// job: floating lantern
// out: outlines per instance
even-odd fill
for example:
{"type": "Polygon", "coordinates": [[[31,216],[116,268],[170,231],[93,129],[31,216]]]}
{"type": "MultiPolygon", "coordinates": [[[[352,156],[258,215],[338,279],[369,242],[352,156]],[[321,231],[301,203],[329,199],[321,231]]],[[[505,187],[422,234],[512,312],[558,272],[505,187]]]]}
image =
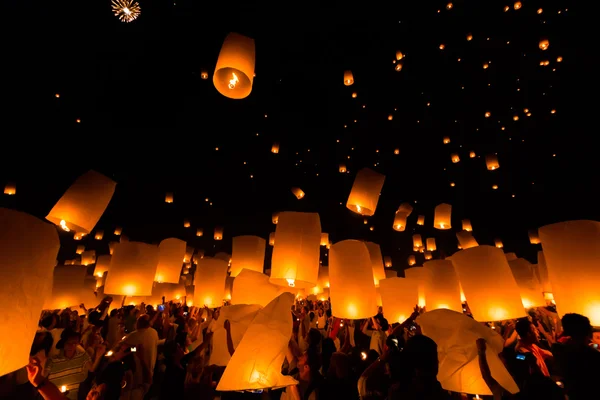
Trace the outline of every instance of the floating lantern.
{"type": "Polygon", "coordinates": [[[424,215],[419,215],[417,221],[417,225],[423,226],[424,225],[425,217],[424,215]]]}
{"type": "Polygon", "coordinates": [[[427,293],[430,292],[431,274],[430,270],[422,267],[413,267],[404,270],[405,277],[408,279],[412,279],[418,281],[418,305],[421,307],[425,307],[427,303],[426,301],[427,297],[427,293]]]}
{"type": "Polygon", "coordinates": [[[214,230],[214,240],[222,240],[223,238],[223,228],[221,227],[215,227],[214,230]]]}
{"type": "Polygon", "coordinates": [[[501,239],[496,238],[494,241],[495,243],[495,247],[498,248],[503,248],[503,244],[501,240],[501,239]]]}
{"type": "Polygon", "coordinates": [[[461,231],[456,233],[456,236],[459,242],[460,248],[465,249],[478,246],[479,245],[477,241],[475,239],[470,231],[461,231]]]}
{"type": "Polygon", "coordinates": [[[374,171],[368,168],[363,168],[357,173],[349,196],[347,202],[346,207],[356,213],[366,216],[370,216],[374,215],[377,205],[382,187],[383,187],[385,176],[374,171]]]}
{"type": "Polygon", "coordinates": [[[269,245],[274,246],[275,242],[275,232],[271,232],[269,235],[269,242],[268,240],[269,245]]]}
{"type": "Polygon", "coordinates": [[[81,255],[81,264],[86,266],[89,265],[94,264],[96,261],[96,254],[95,250],[86,250],[88,251],[84,251],[81,255]]]}
{"type": "Polygon", "coordinates": [[[420,234],[414,234],[412,237],[413,243],[413,247],[418,248],[423,247],[423,243],[422,238],[420,234]]]}
{"type": "Polygon", "coordinates": [[[462,313],[462,307],[460,285],[452,262],[448,260],[436,260],[423,263],[423,268],[429,271],[430,279],[428,290],[426,294],[427,310],[430,311],[437,309],[449,309],[462,313]]]}
{"type": "Polygon", "coordinates": [[[293,187],[291,190],[294,195],[295,195],[297,199],[301,199],[304,198],[305,194],[301,189],[297,187],[293,187]]]}
{"type": "Polygon", "coordinates": [[[339,168],[338,169],[340,173],[346,173],[347,171],[346,165],[344,164],[339,164],[339,168]]]}
{"type": "Polygon", "coordinates": [[[542,293],[542,288],[534,274],[533,267],[528,261],[522,258],[518,258],[515,260],[509,261],[509,265],[512,273],[519,288],[520,293],[523,306],[528,309],[534,307],[541,307],[546,305],[546,303],[542,293]]]}
{"type": "Polygon", "coordinates": [[[117,226],[114,231],[114,235],[119,236],[120,236],[122,232],[122,228],[118,226],[117,226]]]}
{"type": "Polygon", "coordinates": [[[172,192],[167,192],[165,196],[165,202],[168,203],[173,203],[174,201],[174,197],[172,192]]]}
{"type": "Polygon", "coordinates": [[[490,154],[485,156],[486,164],[488,170],[495,170],[499,168],[499,164],[497,156],[494,154],[490,154]]]}
{"type": "Polygon", "coordinates": [[[426,241],[426,247],[427,251],[437,251],[435,238],[427,238],[426,241]]]}
{"type": "Polygon", "coordinates": [[[254,270],[242,269],[236,277],[233,286],[231,296],[231,304],[257,304],[264,307],[279,295],[283,288],[269,282],[269,276],[254,270]]]}
{"type": "Polygon", "coordinates": [[[101,255],[97,257],[96,264],[94,270],[94,275],[98,278],[102,278],[104,275],[104,273],[109,271],[110,267],[111,259],[111,255],[101,255]]]}
{"type": "Polygon", "coordinates": [[[329,245],[329,234],[327,233],[321,233],[321,239],[320,244],[321,246],[325,246],[329,245]]]}
{"type": "Polygon", "coordinates": [[[5,185],[4,194],[9,195],[15,195],[16,193],[16,184],[10,182],[5,185]]]}
{"type": "Polygon", "coordinates": [[[225,39],[221,48],[213,76],[213,83],[218,92],[224,96],[233,99],[242,99],[247,97],[251,92],[253,83],[255,63],[255,45],[254,40],[245,36],[235,33],[229,33],[225,39]]]}
{"type": "Polygon", "coordinates": [[[418,281],[406,278],[392,277],[381,281],[379,291],[380,292],[385,316],[389,323],[403,323],[413,312],[414,308],[418,301],[418,281]]]}
{"type": "Polygon", "coordinates": [[[278,154],[279,152],[279,144],[280,143],[276,142],[272,145],[271,152],[274,154],[278,154]]]}
{"type": "Polygon", "coordinates": [[[62,309],[73,307],[77,307],[82,303],[91,307],[97,302],[95,294],[95,279],[93,287],[85,287],[84,283],[87,271],[87,267],[83,266],[58,266],[54,268],[53,276],[52,295],[46,298],[44,308],[49,310],[62,309]]]}
{"type": "Polygon", "coordinates": [[[454,163],[458,163],[460,160],[459,155],[455,153],[451,154],[451,161],[454,163]]]}
{"type": "Polygon", "coordinates": [[[528,233],[529,239],[531,244],[539,244],[541,243],[540,240],[538,233],[539,232],[535,229],[531,229],[533,230],[529,230],[528,233]]]}
{"type": "Polygon", "coordinates": [[[228,263],[222,260],[210,257],[205,257],[198,261],[194,280],[195,284],[194,297],[194,303],[198,306],[202,305],[211,308],[219,307],[223,305],[224,294],[225,290],[225,283],[227,275],[228,263]]]}
{"type": "Polygon", "coordinates": [[[272,215],[272,223],[276,225],[278,223],[279,213],[280,212],[274,212],[272,215]]]}
{"type": "Polygon", "coordinates": [[[469,219],[463,219],[462,222],[462,229],[465,231],[473,231],[471,223],[469,219]]]}
{"type": "Polygon", "coordinates": [[[392,260],[390,256],[385,256],[384,259],[384,263],[385,267],[389,268],[392,267],[392,260]]]}
{"type": "Polygon", "coordinates": [[[182,264],[182,259],[185,258],[186,248],[186,242],[176,238],[168,238],[161,241],[159,245],[159,257],[154,280],[160,283],[178,283],[180,279],[180,275],[182,264]]]}
{"type": "Polygon", "coordinates": [[[546,51],[549,47],[549,41],[547,39],[543,39],[539,41],[539,48],[544,51],[545,49],[546,51]]]}
{"type": "Polygon", "coordinates": [[[97,240],[101,240],[103,239],[104,231],[102,230],[97,230],[94,237],[96,241],[97,240]]]}
{"type": "Polygon", "coordinates": [[[449,144],[451,141],[449,137],[447,136],[443,138],[443,143],[445,144],[449,144]]]}
{"type": "Polygon", "coordinates": [[[414,255],[410,255],[407,260],[408,265],[410,266],[414,266],[416,263],[416,257],[414,255]]]}
{"type": "Polygon", "coordinates": [[[406,221],[408,216],[406,213],[402,212],[396,212],[393,223],[393,228],[395,231],[399,231],[401,232],[405,230],[406,229],[407,221],[406,221]]]}
{"type": "Polygon", "coordinates": [[[444,230],[451,229],[451,214],[452,206],[445,203],[443,203],[436,206],[435,208],[434,223],[434,227],[438,229],[444,230]]]}
{"type": "Polygon", "coordinates": [[[239,236],[233,237],[231,270],[230,277],[236,277],[244,269],[252,270],[262,273],[264,268],[265,253],[266,247],[266,240],[257,236],[246,235],[248,236],[239,236]]]}
{"type": "Polygon", "coordinates": [[[109,294],[131,296],[150,296],[152,292],[153,283],[159,258],[159,247],[139,242],[126,242],[116,244],[114,250],[114,254],[111,260],[110,269],[104,289],[104,293],[109,294]]]}
{"type": "Polygon", "coordinates": [[[347,86],[351,86],[354,82],[352,71],[348,70],[347,69],[344,73],[344,85],[347,86]]]}

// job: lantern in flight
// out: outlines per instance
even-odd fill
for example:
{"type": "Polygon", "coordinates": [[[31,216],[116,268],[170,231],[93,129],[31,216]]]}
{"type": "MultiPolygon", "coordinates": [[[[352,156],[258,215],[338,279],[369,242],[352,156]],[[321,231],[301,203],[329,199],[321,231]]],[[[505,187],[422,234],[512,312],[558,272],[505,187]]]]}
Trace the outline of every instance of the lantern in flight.
{"type": "Polygon", "coordinates": [[[443,230],[451,229],[451,216],[452,206],[443,202],[435,207],[434,222],[434,227],[438,229],[443,230]]]}
{"type": "Polygon", "coordinates": [[[374,215],[377,205],[382,187],[383,187],[385,176],[374,171],[368,168],[363,168],[357,173],[349,196],[347,202],[346,207],[354,212],[364,216],[370,216],[374,215]]]}
{"type": "Polygon", "coordinates": [[[213,82],[216,89],[224,96],[233,99],[242,99],[247,97],[251,92],[253,83],[255,62],[255,46],[254,39],[235,33],[229,33],[225,39],[220,51],[213,76],[213,82]]]}

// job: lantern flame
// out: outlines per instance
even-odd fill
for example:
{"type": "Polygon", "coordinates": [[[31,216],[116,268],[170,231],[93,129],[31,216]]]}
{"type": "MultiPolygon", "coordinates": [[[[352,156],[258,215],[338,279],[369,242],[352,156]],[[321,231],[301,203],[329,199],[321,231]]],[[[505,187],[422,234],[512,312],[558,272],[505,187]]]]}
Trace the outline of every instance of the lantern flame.
{"type": "Polygon", "coordinates": [[[290,278],[286,279],[286,280],[288,283],[289,287],[295,287],[295,279],[288,279],[290,278]]]}
{"type": "Polygon", "coordinates": [[[65,220],[61,220],[60,223],[61,228],[65,231],[68,232],[71,230],[67,227],[65,220]]]}
{"type": "Polygon", "coordinates": [[[239,83],[239,79],[235,73],[232,73],[232,78],[233,79],[229,80],[229,86],[228,84],[229,89],[233,89],[235,88],[237,83],[239,83]]]}

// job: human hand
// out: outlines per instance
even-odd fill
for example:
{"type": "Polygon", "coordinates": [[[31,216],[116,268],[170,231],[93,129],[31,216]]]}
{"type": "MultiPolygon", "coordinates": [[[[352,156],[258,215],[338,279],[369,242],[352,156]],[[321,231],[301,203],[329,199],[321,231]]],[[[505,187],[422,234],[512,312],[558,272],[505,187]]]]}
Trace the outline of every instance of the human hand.
{"type": "Polygon", "coordinates": [[[485,353],[486,349],[486,342],[484,338],[478,338],[476,341],[476,346],[479,353],[485,353]]]}
{"type": "Polygon", "coordinates": [[[30,362],[26,367],[28,379],[33,386],[36,387],[40,386],[44,380],[43,373],[42,375],[43,369],[43,365],[38,357],[30,357],[30,362]]]}
{"type": "Polygon", "coordinates": [[[229,320],[225,320],[224,323],[224,328],[228,331],[230,331],[231,327],[230,321],[229,320]]]}

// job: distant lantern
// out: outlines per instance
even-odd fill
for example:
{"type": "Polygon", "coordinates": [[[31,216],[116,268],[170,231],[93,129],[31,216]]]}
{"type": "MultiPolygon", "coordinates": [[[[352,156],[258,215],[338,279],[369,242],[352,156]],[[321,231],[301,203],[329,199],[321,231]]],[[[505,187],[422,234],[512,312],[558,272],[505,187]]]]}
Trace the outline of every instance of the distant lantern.
{"type": "Polygon", "coordinates": [[[81,264],[84,265],[90,265],[96,263],[96,251],[94,250],[86,250],[88,251],[84,251],[81,255],[81,264]]]}
{"type": "Polygon", "coordinates": [[[529,239],[531,244],[540,244],[540,238],[538,234],[538,230],[536,229],[531,229],[533,230],[529,230],[528,233],[529,239]]]}
{"type": "Polygon", "coordinates": [[[476,157],[476,153],[474,151],[470,151],[469,156],[470,158],[474,158],[476,157]]]}
{"type": "Polygon", "coordinates": [[[445,49],[445,45],[444,44],[440,44],[439,47],[440,50],[444,50],[445,49]]]}
{"type": "Polygon", "coordinates": [[[434,220],[434,227],[438,229],[444,230],[451,229],[451,216],[452,206],[445,203],[441,203],[435,207],[434,220]]]}
{"type": "Polygon", "coordinates": [[[425,260],[431,260],[433,257],[431,253],[432,252],[426,251],[425,250],[424,255],[425,260]]]}
{"type": "Polygon", "coordinates": [[[473,231],[471,223],[469,219],[463,219],[462,222],[462,229],[465,231],[473,231]]]}
{"type": "Polygon", "coordinates": [[[363,168],[357,173],[349,196],[347,202],[346,207],[356,213],[366,216],[370,216],[374,215],[377,205],[382,187],[383,187],[385,176],[374,171],[368,168],[363,168]]]}
{"type": "Polygon", "coordinates": [[[451,154],[451,161],[454,163],[458,163],[460,160],[459,155],[455,153],[451,154]]]}
{"type": "Polygon", "coordinates": [[[344,73],[344,85],[349,86],[351,86],[354,82],[354,78],[351,70],[346,70],[344,73]]]}
{"type": "Polygon", "coordinates": [[[396,212],[393,223],[393,230],[401,232],[405,231],[407,223],[407,217],[408,217],[407,213],[403,212],[396,212]]]}
{"type": "Polygon", "coordinates": [[[340,173],[346,173],[347,171],[346,165],[344,164],[339,164],[339,168],[338,169],[340,173]]]}
{"type": "Polygon", "coordinates": [[[431,270],[421,267],[413,267],[404,270],[405,277],[408,279],[415,279],[418,283],[418,305],[421,307],[425,307],[427,304],[426,297],[427,299],[427,293],[430,292],[431,274],[431,270]]]}
{"type": "Polygon", "coordinates": [[[81,255],[85,250],[85,246],[83,245],[78,245],[76,249],[76,254],[77,254],[81,255]]]}
{"type": "Polygon", "coordinates": [[[428,311],[439,309],[448,309],[462,313],[462,307],[460,285],[452,262],[448,260],[434,260],[424,263],[423,267],[429,271],[430,278],[428,290],[426,294],[427,306],[428,311]]]}
{"type": "Polygon", "coordinates": [[[384,266],[388,268],[392,267],[392,260],[390,256],[385,256],[384,259],[384,266]]]}
{"type": "Polygon", "coordinates": [[[351,96],[353,98],[357,98],[357,92],[353,92],[351,96]]]}
{"type": "Polygon", "coordinates": [[[122,232],[122,228],[118,226],[116,226],[114,231],[114,235],[119,236],[120,236],[122,232]]]}
{"type": "Polygon", "coordinates": [[[491,112],[487,111],[486,111],[484,115],[487,119],[488,118],[491,116],[491,112]]]}
{"type": "Polygon", "coordinates": [[[45,300],[51,294],[54,268],[60,245],[56,229],[51,225],[37,218],[25,213],[0,207],[0,248],[0,280],[5,283],[0,291],[0,303],[3,307],[3,323],[0,329],[0,377],[18,370],[29,364],[30,350],[34,339],[45,300]]]}
{"type": "Polygon", "coordinates": [[[165,202],[168,203],[173,203],[174,201],[174,196],[172,192],[167,192],[165,196],[165,202]]]}
{"type": "Polygon", "coordinates": [[[202,237],[203,235],[203,228],[197,228],[196,232],[196,236],[198,237],[202,237]]]}
{"type": "Polygon", "coordinates": [[[115,191],[116,182],[95,171],[91,170],[81,176],[72,184],[58,201],[46,217],[46,219],[58,226],[67,231],[73,230],[77,233],[89,234],[93,229],[106,209],[115,191]]]}
{"type": "Polygon", "coordinates": [[[276,225],[277,225],[279,217],[279,212],[275,212],[273,213],[272,214],[272,223],[276,225]]]}
{"type": "Polygon", "coordinates": [[[213,83],[218,92],[224,96],[233,99],[242,99],[247,97],[251,92],[254,78],[255,58],[255,44],[254,39],[235,33],[229,33],[225,39],[220,51],[213,76],[213,83]]]}
{"type": "Polygon", "coordinates": [[[101,240],[103,239],[104,231],[102,230],[97,230],[95,233],[95,237],[94,235],[95,240],[101,240]]]}
{"type": "Polygon", "coordinates": [[[489,154],[485,156],[486,164],[488,170],[495,170],[499,168],[500,166],[499,167],[498,157],[494,154],[489,154]]]}
{"type": "Polygon", "coordinates": [[[416,263],[416,257],[414,255],[410,255],[407,260],[408,265],[410,266],[414,266],[416,263]]]}
{"type": "Polygon", "coordinates": [[[201,75],[200,73],[201,79],[205,80],[208,79],[208,72],[205,70],[201,70],[201,75]]]}
{"type": "Polygon", "coordinates": [[[274,142],[276,143],[273,143],[271,150],[272,153],[277,154],[279,153],[279,149],[280,147],[278,142],[274,142]]]}
{"type": "Polygon", "coordinates": [[[470,32],[468,35],[467,33],[466,39],[467,41],[471,41],[473,38],[473,36],[470,32]]]}
{"type": "Polygon", "coordinates": [[[190,219],[184,219],[183,225],[185,228],[189,228],[191,225],[190,221],[188,220],[190,219]]]}
{"type": "Polygon", "coordinates": [[[413,207],[407,202],[403,202],[405,203],[401,203],[397,211],[397,212],[402,213],[404,213],[408,216],[412,213],[413,209],[413,207]]]}
{"type": "Polygon", "coordinates": [[[320,245],[324,247],[328,245],[329,243],[329,234],[327,233],[321,233],[321,238],[320,245]]]}
{"type": "Polygon", "coordinates": [[[113,255],[115,246],[118,242],[109,242],[108,244],[109,250],[109,254],[112,255],[113,255]]]}
{"type": "Polygon", "coordinates": [[[231,263],[231,277],[237,277],[242,270],[244,269],[256,271],[262,273],[264,268],[266,244],[266,240],[257,236],[246,235],[242,236],[237,236],[233,237],[231,263]]]}
{"type": "Polygon", "coordinates": [[[477,321],[488,322],[520,318],[526,316],[521,300],[519,289],[504,254],[501,250],[491,246],[482,245],[457,252],[451,258],[464,293],[469,302],[469,306],[474,317],[477,321]]]}
{"type": "Polygon", "coordinates": [[[377,309],[377,295],[373,279],[373,272],[368,249],[365,243],[357,240],[345,240],[331,245],[329,265],[330,293],[333,316],[340,318],[357,319],[370,318],[377,309]]]}
{"type": "Polygon", "coordinates": [[[297,199],[301,199],[304,198],[305,194],[301,189],[297,187],[293,187],[291,190],[294,195],[295,195],[297,199]]]}
{"type": "Polygon", "coordinates": [[[90,304],[97,301],[95,296],[96,282],[94,278],[91,286],[86,284],[86,275],[87,267],[83,266],[58,266],[54,268],[53,277],[52,294],[46,298],[44,305],[44,309],[63,309],[77,306],[80,304],[90,304]]]}
{"type": "Polygon", "coordinates": [[[110,271],[108,275],[104,289],[104,294],[109,294],[131,296],[150,296],[152,293],[152,289],[159,258],[159,248],[156,246],[139,242],[126,242],[116,244],[110,266],[110,271]]]}
{"type": "Polygon", "coordinates": [[[402,52],[400,51],[396,51],[396,58],[398,61],[402,59],[403,59],[404,56],[402,52]]]}
{"type": "Polygon", "coordinates": [[[94,276],[98,278],[102,278],[106,272],[110,271],[111,255],[101,255],[97,257],[97,258],[94,270],[94,276]]]}
{"type": "Polygon", "coordinates": [[[509,261],[509,266],[519,288],[520,293],[523,306],[528,309],[534,307],[542,307],[546,305],[541,286],[538,279],[534,274],[533,265],[528,261],[522,258],[518,258],[515,260],[509,261]]]}
{"type": "Polygon", "coordinates": [[[426,241],[426,250],[429,251],[437,251],[435,238],[427,238],[426,241]]]}
{"type": "Polygon", "coordinates": [[[201,305],[211,308],[221,307],[223,304],[228,265],[226,261],[210,257],[203,257],[197,264],[194,280],[195,285],[194,294],[194,304],[201,305]]]}
{"type": "Polygon", "coordinates": [[[399,155],[400,154],[400,150],[401,149],[398,148],[394,149],[394,153],[395,155],[399,155]]]}
{"type": "Polygon", "coordinates": [[[269,235],[269,239],[268,241],[269,245],[274,246],[275,242],[275,232],[271,232],[269,235]]]}
{"type": "Polygon", "coordinates": [[[473,236],[471,231],[467,231],[463,230],[463,231],[458,232],[457,231],[456,236],[459,242],[459,248],[463,249],[467,249],[473,247],[475,247],[479,245],[478,243],[473,236]]]}
{"type": "Polygon", "coordinates": [[[403,66],[403,64],[401,63],[397,63],[395,67],[395,71],[399,71],[398,72],[402,70],[403,66]]]}
{"type": "Polygon", "coordinates": [[[446,137],[443,138],[443,143],[445,144],[449,144],[451,142],[450,138],[446,136],[446,137]]]}
{"type": "MultiPolygon", "coordinates": [[[[401,323],[408,319],[413,312],[415,305],[418,301],[418,281],[406,278],[393,277],[381,281],[379,290],[381,295],[383,306],[387,320],[391,323],[401,323]]],[[[332,305],[334,304],[332,300],[332,305]]]]}
{"type": "Polygon", "coordinates": [[[447,10],[451,10],[453,8],[453,4],[454,3],[451,2],[447,3],[446,8],[447,10]]]}
{"type": "Polygon", "coordinates": [[[223,228],[221,227],[215,227],[214,230],[214,240],[222,240],[223,238],[223,228]]]}
{"type": "Polygon", "coordinates": [[[494,241],[496,249],[497,248],[503,248],[503,244],[501,240],[502,239],[496,238],[494,241]]]}
{"type": "Polygon", "coordinates": [[[159,245],[159,257],[155,275],[154,281],[161,283],[179,283],[182,264],[182,259],[184,259],[186,252],[186,242],[176,238],[168,238],[161,241],[159,245]]]}
{"type": "Polygon", "coordinates": [[[271,262],[271,271],[270,282],[285,287],[294,287],[298,289],[311,288],[317,284],[320,253],[321,227],[320,219],[318,213],[286,212],[281,212],[276,229],[277,241],[274,246],[271,262]]]}
{"type": "Polygon", "coordinates": [[[417,225],[423,226],[424,225],[425,217],[424,215],[419,215],[417,221],[417,225]]]}
{"type": "Polygon", "coordinates": [[[516,1],[513,6],[515,10],[519,10],[522,6],[522,5],[521,1],[516,1]]]}
{"type": "Polygon", "coordinates": [[[542,50],[547,50],[549,46],[549,41],[547,39],[543,39],[539,41],[539,48],[542,50]]]}
{"type": "Polygon", "coordinates": [[[413,243],[413,247],[417,248],[423,247],[423,243],[422,238],[420,234],[414,234],[412,237],[413,243]]]}
{"type": "Polygon", "coordinates": [[[385,273],[383,259],[380,246],[378,244],[371,242],[365,242],[370,256],[373,273],[373,279],[375,286],[379,286],[379,281],[386,278],[385,273]]]}
{"type": "Polygon", "coordinates": [[[388,115],[388,120],[391,120],[389,121],[393,120],[393,115],[391,114],[388,115]]]}
{"type": "Polygon", "coordinates": [[[4,190],[4,194],[9,195],[15,195],[16,193],[16,186],[14,183],[10,182],[8,183],[7,183],[4,190]]]}

